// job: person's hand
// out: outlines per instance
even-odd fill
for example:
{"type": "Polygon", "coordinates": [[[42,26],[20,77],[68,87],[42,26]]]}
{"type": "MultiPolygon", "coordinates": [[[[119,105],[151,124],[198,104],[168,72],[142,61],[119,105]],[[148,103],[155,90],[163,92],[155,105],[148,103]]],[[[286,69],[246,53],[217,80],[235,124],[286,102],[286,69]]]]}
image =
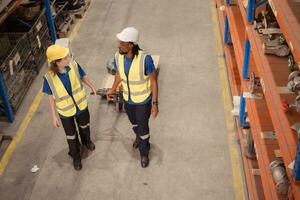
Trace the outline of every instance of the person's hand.
{"type": "Polygon", "coordinates": [[[157,116],[159,112],[158,105],[156,104],[154,105],[152,105],[151,113],[153,118],[155,119],[157,116]]]}
{"type": "Polygon", "coordinates": [[[60,128],[60,123],[57,117],[55,117],[57,116],[53,117],[53,125],[58,128],[59,126],[60,128]]]}
{"type": "Polygon", "coordinates": [[[91,95],[96,96],[97,94],[97,92],[95,88],[94,87],[90,89],[92,90],[91,95]]]}
{"type": "Polygon", "coordinates": [[[110,97],[116,93],[116,91],[112,89],[110,89],[108,90],[106,95],[108,96],[106,97],[110,97]]]}

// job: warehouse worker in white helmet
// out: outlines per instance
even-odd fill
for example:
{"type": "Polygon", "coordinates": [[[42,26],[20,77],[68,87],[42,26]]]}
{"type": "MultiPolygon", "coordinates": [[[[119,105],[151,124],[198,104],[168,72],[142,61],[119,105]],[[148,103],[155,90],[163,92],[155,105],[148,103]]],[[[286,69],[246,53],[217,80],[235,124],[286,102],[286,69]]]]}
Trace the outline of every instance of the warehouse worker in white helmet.
{"type": "Polygon", "coordinates": [[[117,39],[119,40],[118,51],[115,55],[115,65],[116,73],[114,83],[111,90],[108,91],[108,96],[114,94],[119,84],[122,83],[123,95],[125,102],[125,109],[132,126],[134,132],[136,136],[133,147],[139,149],[141,158],[141,166],[144,168],[148,167],[149,163],[149,157],[150,145],[149,140],[150,138],[149,121],[151,114],[155,119],[159,112],[158,105],[158,87],[156,70],[151,56],[146,54],[143,50],[141,50],[138,44],[139,40],[139,34],[138,30],[132,27],[125,28],[121,33],[116,35],[117,39]]]}

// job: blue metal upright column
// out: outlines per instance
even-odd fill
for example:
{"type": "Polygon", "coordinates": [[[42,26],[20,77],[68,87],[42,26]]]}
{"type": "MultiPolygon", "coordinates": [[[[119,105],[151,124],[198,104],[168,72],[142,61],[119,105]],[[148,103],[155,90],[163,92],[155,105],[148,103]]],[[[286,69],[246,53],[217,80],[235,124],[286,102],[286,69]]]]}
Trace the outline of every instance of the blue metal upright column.
{"type": "Polygon", "coordinates": [[[244,47],[244,53],[243,68],[242,73],[243,71],[242,77],[243,75],[243,79],[247,79],[249,75],[249,71],[250,59],[251,47],[249,39],[248,38],[245,40],[244,47]]]}
{"type": "MultiPolygon", "coordinates": [[[[249,74],[250,56],[251,47],[250,42],[248,38],[248,36],[245,41],[244,48],[244,52],[243,69],[243,78],[246,79],[248,78],[249,74]]],[[[247,13],[247,22],[249,25],[253,24],[255,13],[255,0],[248,0],[247,13]]]]}
{"type": "MultiPolygon", "coordinates": [[[[229,23],[228,16],[225,17],[224,30],[224,43],[229,45],[232,44],[231,36],[229,27],[229,23]]],[[[231,0],[226,0],[226,6],[230,6],[231,0]]]]}
{"type": "Polygon", "coordinates": [[[46,9],[46,13],[48,21],[48,23],[50,31],[51,38],[52,42],[55,42],[57,38],[56,33],[56,31],[54,21],[52,16],[51,5],[49,0],[44,0],[44,4],[46,9]]]}
{"type": "MultiPolygon", "coordinates": [[[[242,73],[242,77],[243,79],[247,79],[249,76],[250,54],[251,56],[251,45],[247,35],[246,33],[246,39],[244,45],[244,55],[242,73]]],[[[247,121],[246,123],[247,114],[248,115],[246,111],[246,103],[244,95],[243,96],[243,92],[240,97],[240,105],[239,122],[239,126],[242,127],[247,128],[245,127],[250,127],[250,125],[247,121]]],[[[255,0],[248,0],[247,13],[247,26],[252,25],[253,23],[254,18],[255,14],[255,0]]]]}
{"type": "Polygon", "coordinates": [[[250,125],[247,121],[246,123],[246,119],[248,115],[246,112],[246,104],[245,97],[243,95],[245,94],[241,93],[240,98],[240,104],[239,119],[239,126],[245,128],[249,128],[250,126],[250,125]]]}
{"type": "Polygon", "coordinates": [[[13,122],[14,120],[14,114],[11,106],[9,101],[9,97],[7,93],[3,78],[1,72],[0,74],[0,97],[2,100],[2,101],[4,108],[4,112],[9,122],[13,122]]]}
{"type": "Polygon", "coordinates": [[[254,20],[255,12],[255,0],[248,0],[247,13],[247,22],[250,24],[252,24],[254,20]]]}
{"type": "Polygon", "coordinates": [[[224,36],[224,43],[227,44],[232,44],[230,31],[229,28],[229,23],[228,18],[226,15],[225,21],[224,36]]]}

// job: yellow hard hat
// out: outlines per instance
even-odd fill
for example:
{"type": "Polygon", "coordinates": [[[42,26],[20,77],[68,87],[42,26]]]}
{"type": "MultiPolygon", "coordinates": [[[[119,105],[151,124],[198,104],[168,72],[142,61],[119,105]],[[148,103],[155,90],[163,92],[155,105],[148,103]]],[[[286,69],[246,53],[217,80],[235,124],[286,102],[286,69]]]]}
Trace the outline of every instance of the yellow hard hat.
{"type": "Polygon", "coordinates": [[[48,61],[49,62],[50,62],[64,58],[69,54],[69,48],[66,48],[62,46],[55,44],[50,46],[47,49],[46,53],[48,61]]]}

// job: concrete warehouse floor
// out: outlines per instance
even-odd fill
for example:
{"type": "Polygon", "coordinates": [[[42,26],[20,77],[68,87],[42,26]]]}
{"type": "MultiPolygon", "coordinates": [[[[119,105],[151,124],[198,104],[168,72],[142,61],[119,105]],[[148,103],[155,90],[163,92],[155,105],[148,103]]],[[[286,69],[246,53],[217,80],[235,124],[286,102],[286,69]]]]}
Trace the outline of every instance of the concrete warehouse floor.
{"type": "MultiPolygon", "coordinates": [[[[152,146],[150,167],[146,169],[140,168],[139,153],[131,148],[134,137],[128,120],[125,114],[118,114],[112,106],[96,97],[89,97],[90,104],[92,136],[96,144],[96,150],[83,160],[83,170],[79,172],[75,171],[67,154],[67,145],[65,135],[62,128],[57,129],[52,124],[48,102],[48,98],[44,96],[37,110],[26,129],[23,137],[11,157],[4,173],[0,178],[0,200],[63,200],[67,199],[78,200],[137,200],[141,199],[154,200],[229,200],[234,199],[233,179],[220,82],[211,15],[211,0],[183,0],[179,1],[163,0],[144,1],[140,0],[93,0],[91,5],[72,44],[76,58],[100,89],[107,74],[105,66],[108,59],[112,57],[117,48],[116,33],[126,26],[134,26],[140,30],[141,36],[140,46],[147,51],[161,56],[159,81],[160,97],[160,114],[156,120],[151,120],[151,140],[152,146]],[[29,171],[34,165],[38,165],[41,170],[34,174],[29,171]]],[[[28,109],[41,88],[43,75],[46,70],[46,66],[33,84],[20,110],[17,114],[15,123],[11,125],[1,124],[1,131],[11,135],[15,134],[28,109]]]]}

